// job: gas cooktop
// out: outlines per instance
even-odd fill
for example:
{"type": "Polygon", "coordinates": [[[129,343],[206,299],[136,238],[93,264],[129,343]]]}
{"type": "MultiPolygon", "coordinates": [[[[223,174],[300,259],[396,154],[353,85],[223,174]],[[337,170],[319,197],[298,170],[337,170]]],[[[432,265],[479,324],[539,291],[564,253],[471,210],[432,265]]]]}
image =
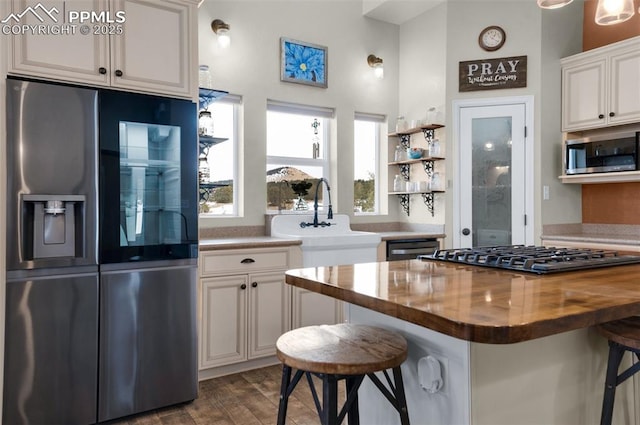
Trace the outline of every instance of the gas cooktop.
{"type": "Polygon", "coordinates": [[[527,272],[541,274],[568,271],[573,271],[627,264],[640,263],[640,256],[628,255],[620,255],[615,251],[580,248],[562,248],[538,246],[512,245],[508,246],[498,246],[437,250],[433,254],[419,256],[418,259],[443,261],[527,272]]]}

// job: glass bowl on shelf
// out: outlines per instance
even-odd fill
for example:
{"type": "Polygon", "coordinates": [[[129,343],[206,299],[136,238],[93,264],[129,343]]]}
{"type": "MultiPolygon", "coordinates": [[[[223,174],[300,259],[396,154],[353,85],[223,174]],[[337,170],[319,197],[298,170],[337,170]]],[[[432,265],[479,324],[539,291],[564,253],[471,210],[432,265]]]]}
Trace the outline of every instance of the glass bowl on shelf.
{"type": "Polygon", "coordinates": [[[422,157],[424,150],[421,148],[417,147],[407,148],[407,154],[410,159],[418,159],[422,157]]]}

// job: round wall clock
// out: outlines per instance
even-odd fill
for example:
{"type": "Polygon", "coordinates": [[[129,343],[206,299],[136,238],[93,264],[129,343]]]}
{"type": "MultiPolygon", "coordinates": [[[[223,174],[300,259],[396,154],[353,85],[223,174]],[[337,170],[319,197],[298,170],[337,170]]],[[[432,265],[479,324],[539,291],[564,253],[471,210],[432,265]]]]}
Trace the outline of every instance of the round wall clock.
{"type": "Polygon", "coordinates": [[[481,48],[487,51],[495,51],[501,48],[504,44],[506,40],[506,33],[501,27],[497,26],[489,26],[481,31],[478,40],[479,44],[481,48]]]}

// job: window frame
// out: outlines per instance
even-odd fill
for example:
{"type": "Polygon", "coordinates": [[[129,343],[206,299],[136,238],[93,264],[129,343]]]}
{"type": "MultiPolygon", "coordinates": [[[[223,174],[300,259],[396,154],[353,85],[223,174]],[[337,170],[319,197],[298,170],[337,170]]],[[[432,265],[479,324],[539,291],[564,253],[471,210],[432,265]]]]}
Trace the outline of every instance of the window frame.
{"type": "Polygon", "coordinates": [[[374,145],[375,156],[374,160],[375,162],[374,207],[374,211],[368,212],[355,212],[355,194],[354,192],[353,207],[353,212],[354,216],[363,216],[382,215],[381,209],[382,207],[381,179],[383,167],[381,160],[381,143],[383,136],[383,130],[387,121],[386,115],[373,113],[355,112],[353,121],[354,127],[354,176],[353,181],[355,185],[355,160],[356,156],[355,147],[355,125],[357,121],[368,122],[372,122],[376,124],[374,145]]]}
{"type": "MultiPolygon", "coordinates": [[[[328,178],[331,174],[331,142],[332,122],[335,116],[335,111],[333,108],[321,107],[280,101],[268,99],[266,111],[266,125],[269,126],[269,112],[275,112],[286,113],[294,115],[306,116],[320,120],[323,127],[323,135],[320,148],[322,153],[321,158],[307,158],[291,156],[284,156],[266,155],[265,174],[268,170],[270,165],[279,165],[315,167],[321,168],[322,172],[322,176],[328,178]]],[[[328,199],[328,193],[324,184],[323,187],[323,202],[328,199]]],[[[275,214],[279,212],[267,209],[266,214],[275,214]]],[[[268,152],[268,139],[265,142],[265,151],[268,152]]],[[[319,205],[319,210],[323,210],[324,205],[319,205]]]]}
{"type": "Polygon", "coordinates": [[[241,198],[240,194],[241,190],[239,183],[240,179],[240,164],[239,160],[240,150],[240,145],[241,141],[239,140],[240,132],[240,109],[243,103],[243,96],[229,93],[223,97],[216,100],[214,104],[230,104],[232,107],[232,128],[233,134],[229,141],[232,142],[232,151],[233,173],[231,178],[234,186],[233,195],[233,211],[229,214],[222,214],[210,212],[202,212],[198,215],[204,218],[223,218],[240,217],[241,207],[239,203],[241,198]]]}

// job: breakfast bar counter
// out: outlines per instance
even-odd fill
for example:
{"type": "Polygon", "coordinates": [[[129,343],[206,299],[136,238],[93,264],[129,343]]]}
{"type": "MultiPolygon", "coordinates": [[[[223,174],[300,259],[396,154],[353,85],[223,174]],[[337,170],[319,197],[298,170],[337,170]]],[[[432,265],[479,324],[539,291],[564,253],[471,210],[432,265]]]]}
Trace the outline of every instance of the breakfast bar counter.
{"type": "MultiPolygon", "coordinates": [[[[411,423],[423,425],[436,424],[599,424],[607,357],[607,341],[593,330],[592,325],[640,314],[640,265],[628,265],[542,275],[429,260],[407,260],[289,270],[285,276],[288,284],[345,301],[346,321],[380,326],[400,332],[409,342],[409,355],[402,367],[411,423]]],[[[618,387],[613,423],[638,424],[637,376],[618,387]]],[[[394,412],[385,410],[385,403],[377,398],[375,388],[362,387],[360,396],[362,423],[388,425],[396,423],[394,412]]],[[[626,358],[624,364],[631,365],[631,358],[626,358]]]]}
{"type": "Polygon", "coordinates": [[[543,275],[524,273],[424,260],[396,261],[293,270],[287,272],[286,283],[316,292],[422,326],[444,334],[469,341],[496,344],[514,343],[591,326],[609,321],[640,314],[640,264],[543,275]]]}

